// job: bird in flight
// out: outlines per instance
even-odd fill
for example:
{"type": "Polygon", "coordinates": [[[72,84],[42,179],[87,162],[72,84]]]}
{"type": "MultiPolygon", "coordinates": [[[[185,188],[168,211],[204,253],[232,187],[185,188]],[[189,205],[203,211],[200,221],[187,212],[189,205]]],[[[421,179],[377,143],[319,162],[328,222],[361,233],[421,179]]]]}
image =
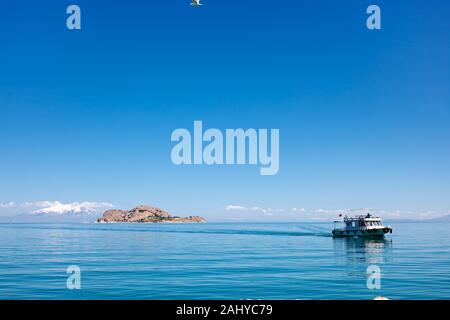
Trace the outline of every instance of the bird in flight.
{"type": "Polygon", "coordinates": [[[192,6],[201,6],[202,4],[201,5],[200,0],[191,0],[193,1],[189,4],[192,6]]]}

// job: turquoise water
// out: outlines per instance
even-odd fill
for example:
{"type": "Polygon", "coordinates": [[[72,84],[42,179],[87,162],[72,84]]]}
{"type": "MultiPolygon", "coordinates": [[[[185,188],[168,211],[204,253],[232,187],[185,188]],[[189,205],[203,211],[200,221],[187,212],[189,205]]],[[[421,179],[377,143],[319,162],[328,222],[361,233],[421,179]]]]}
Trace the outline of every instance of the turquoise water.
{"type": "Polygon", "coordinates": [[[263,223],[149,224],[0,224],[0,299],[371,299],[379,294],[394,299],[450,299],[450,223],[403,223],[393,224],[394,233],[383,240],[333,239],[329,236],[330,224],[294,223],[267,224],[263,223]],[[368,290],[366,284],[366,268],[375,264],[381,268],[381,290],[368,290]],[[81,290],[68,290],[66,286],[68,265],[78,265],[81,270],[81,290]]]}

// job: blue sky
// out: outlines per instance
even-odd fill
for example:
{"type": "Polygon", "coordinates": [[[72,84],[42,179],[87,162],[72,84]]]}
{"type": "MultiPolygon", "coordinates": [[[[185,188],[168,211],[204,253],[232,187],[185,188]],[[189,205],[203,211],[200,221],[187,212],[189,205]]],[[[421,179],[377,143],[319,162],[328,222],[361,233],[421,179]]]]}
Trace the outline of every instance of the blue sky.
{"type": "Polygon", "coordinates": [[[0,4],[0,148],[0,216],[22,212],[21,203],[42,201],[79,202],[107,202],[123,209],[142,203],[155,205],[180,215],[199,214],[214,220],[254,219],[296,219],[345,208],[372,207],[410,217],[430,212],[436,216],[450,211],[450,61],[450,3],[442,1],[290,1],[244,0],[239,2],[204,0],[204,7],[192,8],[188,0],[166,1],[21,1],[3,0],[0,4]],[[192,129],[194,120],[202,120],[205,128],[280,128],[280,172],[274,176],[261,176],[256,166],[174,166],[170,160],[171,132],[178,127],[192,129]],[[382,30],[372,32],[366,28],[366,7],[377,3],[382,9],[382,30]],[[68,4],[80,5],[82,13],[82,31],[68,31],[65,25],[68,4]],[[269,208],[274,210],[246,210],[252,207],[269,208]],[[224,210],[230,204],[242,210],[224,210]],[[292,214],[291,208],[306,209],[292,214]]]}

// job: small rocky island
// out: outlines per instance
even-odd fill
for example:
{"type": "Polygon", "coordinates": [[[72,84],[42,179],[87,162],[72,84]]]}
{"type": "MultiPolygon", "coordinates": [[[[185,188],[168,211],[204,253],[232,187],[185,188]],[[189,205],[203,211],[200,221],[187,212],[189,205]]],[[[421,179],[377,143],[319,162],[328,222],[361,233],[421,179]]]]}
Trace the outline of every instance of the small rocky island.
{"type": "Polygon", "coordinates": [[[105,211],[102,217],[98,218],[97,221],[99,223],[168,223],[199,223],[207,221],[199,216],[180,217],[171,215],[167,212],[161,209],[145,205],[141,205],[128,211],[126,210],[118,210],[114,209],[105,211]]]}

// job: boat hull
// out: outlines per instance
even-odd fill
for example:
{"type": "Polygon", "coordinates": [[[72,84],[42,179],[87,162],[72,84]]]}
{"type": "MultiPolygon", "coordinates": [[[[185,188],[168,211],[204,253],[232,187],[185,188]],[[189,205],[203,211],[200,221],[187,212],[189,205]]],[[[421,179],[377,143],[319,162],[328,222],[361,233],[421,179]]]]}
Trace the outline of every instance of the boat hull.
{"type": "Polygon", "coordinates": [[[392,233],[392,228],[386,227],[382,228],[372,229],[361,230],[357,230],[337,229],[333,230],[332,233],[333,237],[384,237],[384,235],[388,233],[392,233]]]}

